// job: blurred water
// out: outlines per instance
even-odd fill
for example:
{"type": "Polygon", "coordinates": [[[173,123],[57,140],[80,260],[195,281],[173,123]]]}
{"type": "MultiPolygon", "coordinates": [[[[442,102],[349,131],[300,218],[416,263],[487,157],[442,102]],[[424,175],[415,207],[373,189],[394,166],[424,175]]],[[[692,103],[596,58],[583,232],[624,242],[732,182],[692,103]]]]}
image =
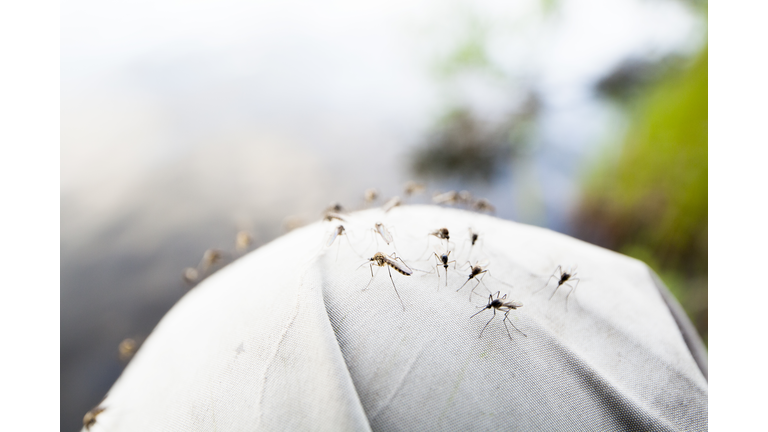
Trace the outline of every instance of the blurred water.
{"type": "Polygon", "coordinates": [[[364,189],[375,186],[385,197],[402,194],[402,184],[416,176],[410,169],[413,150],[424,143],[442,115],[454,107],[466,107],[491,124],[504,118],[530,94],[536,94],[541,103],[525,152],[502,164],[490,182],[469,182],[460,178],[422,178],[430,192],[467,189],[495,204],[498,216],[569,232],[568,213],[579,198],[578,184],[590,158],[621,125],[621,115],[594,94],[593,85],[625,59],[691,52],[701,43],[701,24],[683,3],[661,2],[583,0],[561,4],[536,2],[422,3],[416,6],[404,1],[358,4],[354,2],[142,2],[129,4],[75,0],[62,3],[61,195],[61,430],[76,430],[86,410],[97,404],[123,369],[116,347],[126,337],[144,337],[186,290],[180,276],[183,268],[196,265],[208,247],[234,251],[235,232],[245,228],[254,234],[257,246],[281,235],[284,218],[292,214],[310,223],[331,200],[351,207],[362,206],[364,189]],[[485,61],[450,63],[451,52],[472,38],[480,38],[485,61]]]}

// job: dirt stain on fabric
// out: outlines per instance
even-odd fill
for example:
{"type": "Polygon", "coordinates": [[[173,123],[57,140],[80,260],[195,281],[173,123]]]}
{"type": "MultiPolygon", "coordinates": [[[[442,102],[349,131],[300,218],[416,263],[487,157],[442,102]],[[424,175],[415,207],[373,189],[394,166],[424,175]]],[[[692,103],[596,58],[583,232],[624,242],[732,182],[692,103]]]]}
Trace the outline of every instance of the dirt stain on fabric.
{"type": "Polygon", "coordinates": [[[468,358],[463,365],[456,379],[452,390],[443,410],[440,414],[437,421],[438,427],[441,426],[441,422],[445,415],[447,413],[459,391],[461,385],[464,380],[465,376],[466,369],[468,365],[472,358],[468,358]]]}

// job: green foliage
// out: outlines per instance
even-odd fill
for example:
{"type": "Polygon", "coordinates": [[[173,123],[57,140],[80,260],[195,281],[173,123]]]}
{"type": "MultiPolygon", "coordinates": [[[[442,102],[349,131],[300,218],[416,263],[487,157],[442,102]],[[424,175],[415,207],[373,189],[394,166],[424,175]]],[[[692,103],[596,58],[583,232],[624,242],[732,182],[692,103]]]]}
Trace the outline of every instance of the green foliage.
{"type": "Polygon", "coordinates": [[[706,271],[708,186],[708,137],[707,133],[708,111],[708,94],[707,53],[706,48],[685,73],[667,78],[651,89],[637,105],[617,163],[599,169],[588,186],[585,195],[588,206],[602,207],[598,211],[609,221],[616,246],[629,243],[637,243],[649,248],[668,266],[684,265],[694,272],[706,271]]]}
{"type": "Polygon", "coordinates": [[[577,221],[582,237],[643,260],[656,270],[687,311],[705,340],[707,331],[707,294],[708,246],[708,57],[706,47],[684,72],[671,72],[643,94],[630,109],[630,122],[618,159],[597,168],[587,183],[577,221]]]}

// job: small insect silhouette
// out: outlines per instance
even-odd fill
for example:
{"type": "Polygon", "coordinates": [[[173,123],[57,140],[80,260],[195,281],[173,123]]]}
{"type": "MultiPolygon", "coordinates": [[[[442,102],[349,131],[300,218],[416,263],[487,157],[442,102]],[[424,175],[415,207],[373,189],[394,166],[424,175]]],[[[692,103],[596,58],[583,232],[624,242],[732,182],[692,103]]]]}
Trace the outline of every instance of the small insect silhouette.
{"type": "Polygon", "coordinates": [[[563,285],[568,285],[571,289],[566,297],[566,312],[568,309],[568,304],[569,298],[573,293],[578,285],[580,278],[573,278],[577,273],[575,272],[575,268],[564,271],[562,270],[562,266],[558,265],[552,275],[548,278],[546,283],[541,289],[537,290],[537,292],[543,289],[548,285],[550,280],[554,277],[558,279],[558,284],[556,288],[553,292],[549,299],[550,300],[552,299],[559,288],[563,285]],[[575,281],[577,283],[575,285],[571,285],[570,283],[575,281]],[[559,277],[555,275],[559,273],[559,277]]]}
{"type": "Polygon", "coordinates": [[[465,205],[469,207],[472,203],[473,198],[472,195],[469,191],[463,190],[459,192],[458,191],[456,202],[457,204],[461,204],[465,205]]]}
{"type": "MultiPolygon", "coordinates": [[[[439,277],[439,266],[444,266],[446,276],[445,281],[446,288],[447,286],[447,271],[450,263],[454,263],[454,267],[456,260],[449,261],[449,258],[451,251],[447,251],[449,252],[439,255],[434,253],[435,258],[437,258],[438,262],[435,267],[437,271],[438,279],[439,277]]],[[[438,290],[439,288],[439,278],[438,280],[438,290]]]]}
{"type": "MultiPolygon", "coordinates": [[[[448,228],[440,228],[427,234],[427,238],[429,241],[429,236],[433,236],[437,238],[442,240],[446,240],[446,252],[450,244],[450,234],[448,228]]],[[[430,248],[430,244],[428,240],[426,248],[420,253],[419,257],[419,261],[429,256],[427,254],[430,248]]]]}
{"type": "Polygon", "coordinates": [[[470,301],[474,292],[474,291],[480,283],[484,283],[482,279],[488,271],[479,265],[472,266],[470,265],[471,269],[468,278],[457,291],[457,292],[461,290],[469,281],[478,276],[478,282],[473,288],[470,292],[470,301]],[[484,275],[479,277],[479,275],[484,275]]]}
{"type": "Polygon", "coordinates": [[[394,241],[392,235],[386,227],[380,222],[376,222],[374,228],[375,226],[374,231],[379,234],[382,238],[387,244],[388,245],[394,241]]]}
{"type": "Polygon", "coordinates": [[[495,317],[497,310],[505,312],[503,321],[510,340],[512,340],[511,335],[506,324],[507,321],[520,333],[525,337],[528,336],[518,329],[511,321],[508,316],[510,312],[523,306],[522,302],[511,300],[506,302],[507,294],[499,298],[500,292],[497,291],[495,300],[493,294],[489,295],[488,304],[481,310],[470,317],[470,319],[487,309],[493,309],[493,315],[486,324],[481,331],[479,337],[480,338],[485,329],[495,317]]]}
{"type": "Polygon", "coordinates": [[[479,233],[474,232],[470,227],[469,232],[470,236],[471,246],[474,246],[477,241],[478,241],[479,237],[479,233]]]}
{"type": "Polygon", "coordinates": [[[367,205],[371,204],[373,202],[378,199],[379,194],[377,190],[373,188],[370,188],[364,191],[364,198],[367,205]]]}
{"type": "Polygon", "coordinates": [[[191,286],[197,282],[199,277],[199,273],[196,268],[188,267],[184,269],[182,274],[182,278],[184,282],[191,286]]]}
{"type": "Polygon", "coordinates": [[[458,192],[454,191],[450,191],[443,193],[435,193],[432,199],[435,204],[455,204],[459,202],[460,198],[458,192]]]}
{"type": "Polygon", "coordinates": [[[406,197],[410,197],[412,195],[420,193],[424,191],[425,187],[423,184],[417,183],[413,181],[409,181],[405,184],[404,191],[406,197]]]}
{"type": "Polygon", "coordinates": [[[346,231],[342,224],[337,226],[337,227],[330,236],[326,244],[326,247],[330,247],[334,242],[338,235],[343,235],[347,232],[346,231]]]}
{"type": "Polygon", "coordinates": [[[370,262],[371,278],[364,289],[367,289],[374,278],[373,269],[372,271],[373,265],[381,267],[387,267],[388,272],[397,296],[400,301],[404,311],[405,311],[404,304],[398,292],[390,271],[390,267],[400,273],[406,276],[412,275],[413,271],[398,257],[396,257],[394,253],[392,255],[388,256],[381,252],[376,252],[373,257],[368,259],[370,262]]]}
{"type": "Polygon", "coordinates": [[[385,213],[388,212],[394,208],[401,205],[402,203],[401,199],[396,196],[392,198],[382,207],[385,213]]]}
{"type": "Polygon", "coordinates": [[[480,212],[484,212],[495,213],[496,209],[487,199],[481,198],[475,202],[472,206],[473,209],[480,212]]]}
{"type": "Polygon", "coordinates": [[[119,357],[121,361],[126,362],[130,360],[136,352],[138,348],[138,344],[136,340],[132,338],[126,338],[120,343],[118,347],[118,351],[119,357]]]}
{"type": "Polygon", "coordinates": [[[329,204],[329,205],[324,211],[323,213],[333,212],[336,213],[340,213],[344,212],[344,208],[343,207],[340,203],[337,202],[333,202],[329,204]]]}
{"type": "Polygon", "coordinates": [[[89,431],[91,427],[95,424],[97,420],[97,416],[107,409],[105,408],[107,407],[97,406],[88,411],[85,415],[83,419],[83,425],[86,430],[89,431]]]}
{"type": "MultiPolygon", "coordinates": [[[[338,225],[333,231],[330,235],[328,239],[325,244],[325,248],[331,247],[338,237],[343,235],[348,237],[347,232],[343,225],[338,225]]],[[[349,246],[355,254],[362,258],[362,257],[355,249],[347,237],[347,241],[349,246]]],[[[336,256],[336,260],[338,260],[338,256],[340,248],[341,241],[338,241],[337,244],[336,256]]]]}
{"type": "Polygon", "coordinates": [[[205,251],[202,259],[199,265],[199,267],[202,271],[204,273],[211,269],[214,266],[222,262],[225,256],[226,252],[218,249],[211,248],[205,251]]]}
{"type": "Polygon", "coordinates": [[[440,228],[428,234],[434,236],[440,239],[443,239],[448,241],[450,238],[450,234],[448,229],[446,228],[440,228]]]}
{"type": "Polygon", "coordinates": [[[236,236],[236,250],[239,252],[244,252],[250,247],[253,242],[253,238],[251,234],[247,231],[239,231],[236,236]]]}
{"type": "MultiPolygon", "coordinates": [[[[480,239],[480,234],[476,232],[471,228],[469,228],[469,236],[467,240],[464,240],[464,246],[468,242],[470,242],[470,246],[465,258],[466,259],[470,259],[475,246],[480,239]]],[[[464,249],[466,248],[461,248],[464,249]]]]}
{"type": "Polygon", "coordinates": [[[332,221],[335,219],[346,223],[346,219],[341,214],[334,212],[328,211],[324,213],[324,218],[322,218],[326,221],[332,221]]]}

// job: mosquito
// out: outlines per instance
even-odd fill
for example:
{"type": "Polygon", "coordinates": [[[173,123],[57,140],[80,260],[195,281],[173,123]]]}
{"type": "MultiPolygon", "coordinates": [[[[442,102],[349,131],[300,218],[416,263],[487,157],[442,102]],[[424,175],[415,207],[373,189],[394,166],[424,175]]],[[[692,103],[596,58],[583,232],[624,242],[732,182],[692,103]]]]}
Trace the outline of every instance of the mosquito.
{"type": "Polygon", "coordinates": [[[118,345],[118,349],[119,359],[124,362],[126,362],[130,360],[136,352],[139,346],[138,342],[132,338],[126,338],[118,345]]]}
{"type": "MultiPolygon", "coordinates": [[[[480,235],[479,233],[473,231],[472,228],[469,228],[469,236],[468,240],[471,244],[470,245],[469,253],[468,251],[466,258],[468,259],[471,257],[473,249],[476,243],[478,242],[480,235]]],[[[464,244],[465,244],[467,240],[465,240],[464,244]]]]}
{"type": "Polygon", "coordinates": [[[449,241],[450,237],[449,229],[445,228],[440,228],[428,234],[434,236],[440,239],[443,239],[449,241]]]}
{"type": "Polygon", "coordinates": [[[96,417],[104,411],[105,411],[107,407],[97,406],[88,411],[85,415],[83,419],[83,426],[88,432],[92,426],[96,423],[96,417]]]}
{"type": "Polygon", "coordinates": [[[199,273],[196,268],[188,267],[184,269],[182,274],[182,278],[184,282],[191,286],[195,284],[199,277],[199,273]]]}
{"type": "MultiPolygon", "coordinates": [[[[326,248],[330,247],[335,241],[337,237],[343,235],[347,235],[346,230],[343,225],[338,225],[336,229],[332,232],[327,241],[325,245],[326,248]]],[[[354,248],[348,238],[347,239],[350,247],[357,255],[362,257],[354,248]]],[[[340,240],[337,244],[336,260],[338,260],[338,256],[340,245],[340,240]]]]}
{"type": "Polygon", "coordinates": [[[505,312],[503,321],[510,340],[512,340],[511,335],[506,324],[507,321],[519,332],[525,337],[528,337],[514,325],[508,317],[510,311],[515,310],[523,306],[522,302],[512,300],[506,302],[507,294],[499,298],[500,291],[497,291],[495,300],[493,294],[489,295],[488,304],[481,310],[470,317],[470,319],[487,309],[493,309],[493,315],[480,332],[479,338],[481,338],[482,334],[489,324],[495,317],[497,310],[505,312]]]}
{"type": "Polygon", "coordinates": [[[374,278],[372,267],[375,265],[381,267],[387,267],[388,272],[397,296],[400,301],[404,312],[405,310],[404,304],[400,296],[392,277],[390,267],[400,273],[406,276],[411,276],[413,272],[405,263],[402,259],[398,257],[393,253],[392,255],[388,256],[381,252],[376,252],[374,256],[368,259],[372,277],[371,279],[364,289],[367,289],[374,278]]]}
{"type": "Polygon", "coordinates": [[[202,270],[202,272],[207,272],[210,268],[219,263],[224,259],[225,252],[221,250],[212,248],[205,251],[205,252],[199,266],[202,270]]]}
{"type": "Polygon", "coordinates": [[[558,289],[563,285],[567,285],[571,287],[570,291],[566,297],[566,312],[568,309],[568,302],[569,298],[576,288],[580,280],[579,278],[573,278],[577,273],[575,272],[575,268],[570,269],[564,272],[561,265],[558,265],[554,272],[547,280],[547,281],[543,287],[536,291],[539,291],[545,288],[553,277],[559,278],[557,287],[550,297],[549,300],[553,298],[558,289]],[[576,285],[572,285],[568,282],[573,282],[576,281],[576,285]],[[559,277],[555,275],[559,273],[559,277]]]}
{"type": "Polygon", "coordinates": [[[413,181],[409,181],[405,184],[404,191],[406,197],[410,197],[412,195],[420,193],[424,191],[425,187],[423,184],[417,183],[413,181]]]}
{"type": "Polygon", "coordinates": [[[472,195],[469,191],[463,190],[458,193],[457,198],[456,200],[457,204],[463,204],[467,206],[468,208],[472,203],[472,195]]]}
{"type": "Polygon", "coordinates": [[[480,212],[484,212],[485,211],[491,213],[495,213],[495,208],[487,199],[483,198],[477,200],[472,206],[473,209],[480,212]]]}
{"type": "Polygon", "coordinates": [[[337,213],[341,213],[344,211],[343,207],[340,203],[336,202],[333,202],[329,204],[329,205],[324,211],[324,213],[332,212],[337,213]]]}
{"type": "Polygon", "coordinates": [[[479,237],[479,233],[474,232],[471,228],[469,228],[469,232],[470,236],[471,246],[474,246],[477,241],[478,241],[479,237]]]}
{"type": "Polygon", "coordinates": [[[324,218],[322,218],[326,221],[331,221],[334,219],[344,222],[346,222],[346,220],[341,214],[334,212],[330,211],[326,211],[324,214],[324,218]]]}
{"type": "Polygon", "coordinates": [[[450,191],[443,193],[435,193],[432,200],[436,204],[456,204],[459,200],[459,196],[458,192],[454,191],[450,191]]]}
{"type": "MultiPolygon", "coordinates": [[[[434,236],[442,240],[446,240],[446,250],[448,249],[450,242],[450,234],[448,228],[440,228],[436,230],[427,234],[427,237],[434,236]]],[[[430,246],[428,242],[426,247],[419,256],[419,261],[421,261],[429,249],[430,246]]]]}
{"type": "Polygon", "coordinates": [[[397,196],[391,198],[388,202],[384,204],[382,208],[385,213],[388,212],[394,208],[401,205],[402,203],[401,199],[397,196]]]}
{"type": "Polygon", "coordinates": [[[378,199],[379,194],[377,190],[373,188],[370,188],[365,190],[364,194],[364,198],[366,203],[366,205],[368,205],[378,199]]]}
{"type": "Polygon", "coordinates": [[[392,236],[388,229],[380,222],[376,222],[375,225],[375,232],[379,234],[387,244],[388,245],[394,241],[392,236]]]}
{"type": "Polygon", "coordinates": [[[244,252],[250,247],[253,242],[253,238],[251,234],[247,231],[239,231],[236,236],[236,248],[238,252],[244,252]]]}
{"type": "Polygon", "coordinates": [[[472,295],[477,287],[481,283],[485,283],[481,280],[484,277],[484,274],[488,272],[488,270],[483,268],[479,265],[471,266],[470,263],[471,271],[467,280],[462,285],[457,291],[457,292],[461,290],[469,281],[476,277],[478,277],[478,282],[475,286],[470,293],[470,301],[472,295]]]}
{"type": "MultiPolygon", "coordinates": [[[[437,271],[438,279],[439,277],[439,266],[443,266],[445,270],[446,276],[446,280],[445,284],[447,288],[447,270],[450,263],[454,263],[454,267],[456,262],[455,260],[449,261],[449,256],[452,251],[446,251],[448,252],[440,255],[436,254],[438,253],[433,253],[436,258],[438,259],[438,263],[435,267],[437,271]]],[[[439,278],[438,280],[438,290],[439,288],[439,278]]]]}

